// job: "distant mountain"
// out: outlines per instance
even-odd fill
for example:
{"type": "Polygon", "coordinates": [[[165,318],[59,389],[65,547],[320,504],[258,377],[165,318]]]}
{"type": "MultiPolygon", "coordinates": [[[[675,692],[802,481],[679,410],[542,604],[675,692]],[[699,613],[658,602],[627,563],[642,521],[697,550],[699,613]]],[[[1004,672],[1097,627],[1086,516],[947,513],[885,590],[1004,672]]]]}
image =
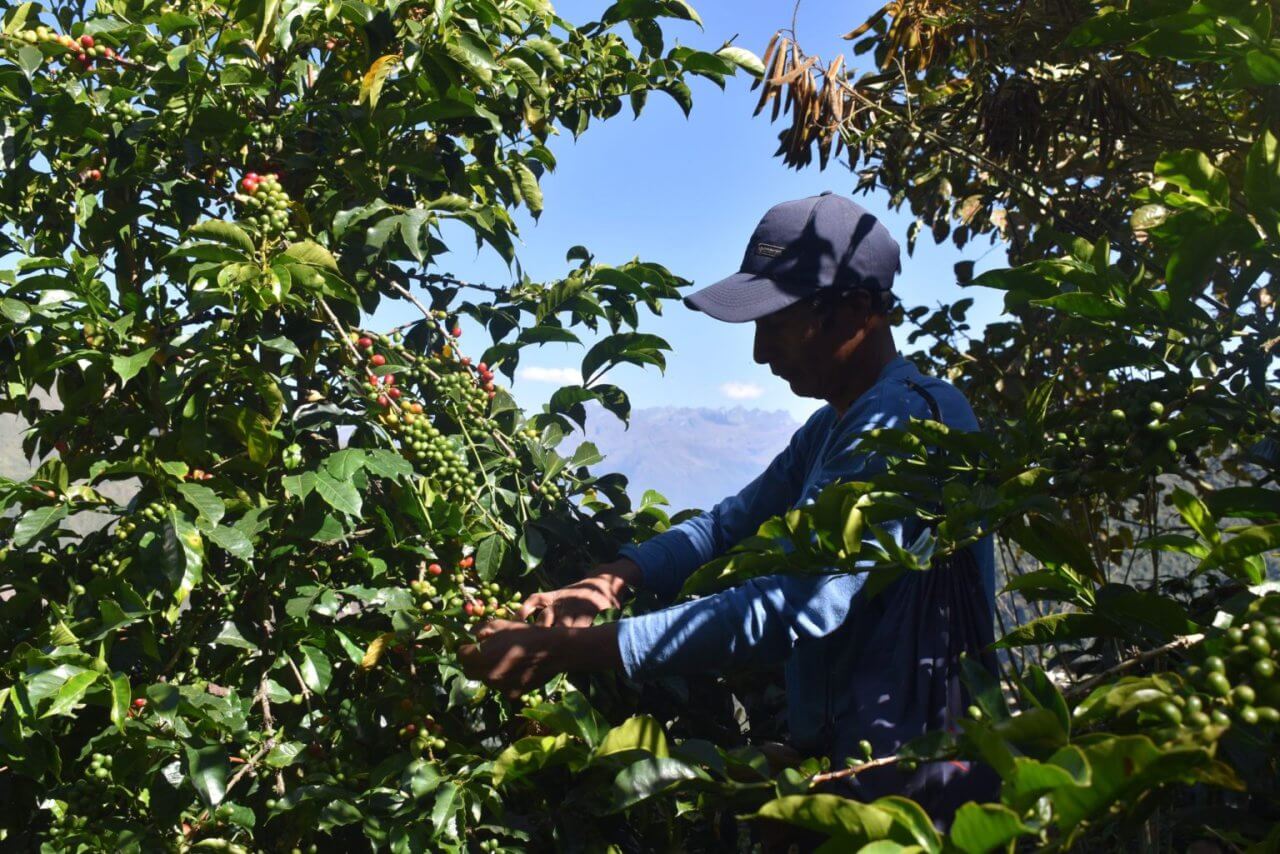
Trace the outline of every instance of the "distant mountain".
{"type": "MultiPolygon", "coordinates": [[[[670,501],[672,512],[688,508],[709,509],[724,497],[732,495],[756,477],[785,446],[799,425],[783,410],[658,407],[633,410],[629,430],[618,419],[597,406],[589,408],[585,439],[594,442],[607,459],[593,468],[600,472],[618,472],[629,477],[628,492],[636,502],[647,488],[659,491],[670,501]]],[[[560,452],[574,448],[583,437],[576,433],[567,439],[560,452]]]]}

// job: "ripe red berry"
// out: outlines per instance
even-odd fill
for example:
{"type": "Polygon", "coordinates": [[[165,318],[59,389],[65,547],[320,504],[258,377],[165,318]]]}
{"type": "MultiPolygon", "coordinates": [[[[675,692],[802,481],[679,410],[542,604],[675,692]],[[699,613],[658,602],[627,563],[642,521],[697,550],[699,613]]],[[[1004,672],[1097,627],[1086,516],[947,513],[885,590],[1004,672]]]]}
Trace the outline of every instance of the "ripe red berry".
{"type": "Polygon", "coordinates": [[[392,387],[388,392],[389,396],[393,399],[399,399],[401,395],[400,389],[392,387]]]}
{"type": "Polygon", "coordinates": [[[455,326],[451,331],[451,335],[455,338],[461,337],[462,331],[460,326],[455,326]]]}
{"type": "Polygon", "coordinates": [[[79,40],[81,45],[85,48],[91,48],[95,46],[95,41],[91,35],[83,34],[79,40]]]}
{"type": "Polygon", "coordinates": [[[91,59],[88,55],[84,53],[77,54],[77,61],[83,66],[87,66],[91,63],[91,59]]]}
{"type": "Polygon", "coordinates": [[[61,454],[66,454],[68,450],[68,444],[63,440],[57,440],[55,443],[55,449],[61,454]]]}
{"type": "Polygon", "coordinates": [[[255,172],[246,172],[245,177],[246,179],[251,180],[257,182],[261,180],[261,177],[255,172]]]}
{"type": "Polygon", "coordinates": [[[105,47],[105,58],[113,60],[117,59],[117,55],[115,51],[110,47],[105,47]]]}
{"type": "Polygon", "coordinates": [[[474,615],[476,606],[474,602],[469,601],[464,604],[463,611],[468,615],[474,615]]]}
{"type": "Polygon", "coordinates": [[[474,556],[466,556],[459,561],[459,566],[465,569],[473,566],[474,562],[474,556]]]}
{"type": "Polygon", "coordinates": [[[406,733],[411,736],[417,733],[417,725],[411,722],[405,725],[405,729],[406,733]]]}
{"type": "Polygon", "coordinates": [[[249,195],[255,194],[258,188],[258,181],[247,176],[241,180],[241,187],[242,191],[249,195]]]}
{"type": "Polygon", "coordinates": [[[375,354],[370,357],[370,363],[376,366],[383,366],[386,362],[386,358],[381,354],[375,354]]]}
{"type": "Polygon", "coordinates": [[[147,704],[147,700],[144,698],[137,698],[133,700],[133,707],[139,709],[144,708],[147,704]]]}
{"type": "Polygon", "coordinates": [[[463,366],[471,366],[471,357],[462,357],[460,361],[463,366]]]}
{"type": "Polygon", "coordinates": [[[489,390],[487,393],[487,397],[490,399],[494,398],[496,395],[496,391],[494,390],[489,390]]]}
{"type": "Polygon", "coordinates": [[[443,571],[442,567],[437,563],[432,563],[428,568],[428,573],[434,576],[440,575],[443,571]]]}
{"type": "Polygon", "coordinates": [[[385,395],[380,395],[377,399],[378,406],[385,409],[390,407],[391,401],[389,397],[385,395]]]}
{"type": "Polygon", "coordinates": [[[357,345],[362,349],[370,349],[373,345],[373,340],[366,336],[363,336],[358,339],[357,345]]]}
{"type": "Polygon", "coordinates": [[[386,385],[391,386],[395,384],[395,374],[389,374],[384,377],[384,381],[386,385]]]}
{"type": "Polygon", "coordinates": [[[483,616],[485,610],[485,606],[481,603],[477,602],[474,607],[473,612],[474,616],[483,616]]]}
{"type": "Polygon", "coordinates": [[[481,362],[477,365],[477,369],[482,373],[488,372],[488,368],[485,362],[481,362]]]}

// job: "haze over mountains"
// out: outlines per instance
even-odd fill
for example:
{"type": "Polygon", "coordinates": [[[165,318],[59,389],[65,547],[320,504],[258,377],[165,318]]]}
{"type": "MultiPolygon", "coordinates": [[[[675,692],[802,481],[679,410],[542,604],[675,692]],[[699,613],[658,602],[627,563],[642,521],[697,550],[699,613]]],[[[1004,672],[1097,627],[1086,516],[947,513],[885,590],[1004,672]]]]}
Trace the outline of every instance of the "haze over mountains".
{"type": "MultiPolygon", "coordinates": [[[[595,443],[607,459],[594,468],[600,472],[619,472],[629,477],[629,493],[637,503],[646,489],[656,489],[669,499],[671,512],[692,507],[709,509],[721,499],[734,493],[759,474],[785,445],[799,425],[784,410],[768,411],[738,407],[729,409],[706,407],[691,408],[669,407],[638,409],[632,412],[630,429],[600,407],[589,407],[585,438],[595,443]]],[[[21,452],[21,431],[24,425],[13,416],[0,415],[0,476],[24,478],[32,468],[21,452]]],[[[575,433],[557,450],[569,455],[582,437],[575,433]]]]}
{"type": "MultiPolygon", "coordinates": [[[[601,472],[618,472],[629,477],[628,492],[637,502],[646,489],[656,489],[669,500],[671,512],[693,507],[708,510],[721,499],[738,491],[759,474],[784,447],[799,425],[787,412],[743,408],[681,407],[658,407],[633,410],[629,430],[616,418],[598,407],[589,407],[585,439],[594,442],[607,459],[593,468],[601,472]]],[[[575,433],[560,450],[564,452],[577,445],[575,433]]]]}

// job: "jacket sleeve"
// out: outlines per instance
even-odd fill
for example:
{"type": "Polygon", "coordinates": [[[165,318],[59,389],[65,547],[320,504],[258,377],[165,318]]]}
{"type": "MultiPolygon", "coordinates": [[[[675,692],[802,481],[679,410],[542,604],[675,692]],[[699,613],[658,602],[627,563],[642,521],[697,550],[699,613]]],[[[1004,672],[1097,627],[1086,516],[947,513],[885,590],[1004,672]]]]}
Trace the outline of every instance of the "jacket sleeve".
{"type": "MultiPolygon", "coordinates": [[[[625,672],[634,678],[733,670],[778,663],[786,658],[799,640],[827,635],[843,623],[866,576],[842,574],[814,576],[775,575],[752,579],[735,588],[644,615],[623,619],[619,625],[619,645],[625,672]]],[[[878,399],[856,403],[862,413],[852,413],[841,429],[842,439],[831,443],[822,474],[805,498],[809,500],[831,482],[866,479],[883,470],[886,462],[879,454],[859,449],[861,433],[877,427],[902,427],[908,414],[909,401],[878,399]]],[[[883,528],[901,544],[905,540],[902,522],[886,523],[883,528]]]]}
{"type": "Polygon", "coordinates": [[[787,446],[762,473],[738,493],[719,502],[712,510],[685,521],[642,543],[625,545],[619,552],[620,556],[629,558],[640,567],[643,587],[667,599],[673,598],[691,573],[700,566],[725,552],[730,546],[753,534],[764,521],[789,509],[797,499],[802,488],[809,456],[810,435],[819,411],[795,432],[787,446]]]}

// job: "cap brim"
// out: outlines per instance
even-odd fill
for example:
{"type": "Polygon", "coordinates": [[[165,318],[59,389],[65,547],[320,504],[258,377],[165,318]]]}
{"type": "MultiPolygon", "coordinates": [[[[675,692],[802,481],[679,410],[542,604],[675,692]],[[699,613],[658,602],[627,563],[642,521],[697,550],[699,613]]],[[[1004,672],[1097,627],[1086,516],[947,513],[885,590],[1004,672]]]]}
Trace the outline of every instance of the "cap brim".
{"type": "Polygon", "coordinates": [[[772,279],[752,274],[739,272],[685,297],[682,301],[689,307],[707,314],[721,321],[738,323],[752,321],[786,308],[803,298],[809,292],[804,290],[788,289],[772,279]]]}

